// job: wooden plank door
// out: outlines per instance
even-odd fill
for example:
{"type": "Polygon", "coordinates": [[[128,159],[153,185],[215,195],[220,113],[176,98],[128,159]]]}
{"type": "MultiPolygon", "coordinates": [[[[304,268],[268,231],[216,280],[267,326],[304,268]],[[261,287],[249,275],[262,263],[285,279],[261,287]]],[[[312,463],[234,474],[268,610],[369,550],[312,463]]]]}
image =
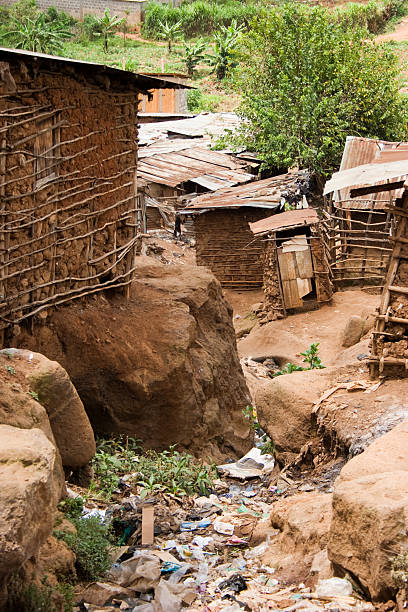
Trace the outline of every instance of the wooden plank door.
{"type": "Polygon", "coordinates": [[[310,248],[307,244],[297,244],[288,242],[284,243],[278,250],[277,248],[279,268],[281,278],[284,301],[286,309],[303,307],[303,302],[302,298],[312,291],[313,267],[310,248]]]}

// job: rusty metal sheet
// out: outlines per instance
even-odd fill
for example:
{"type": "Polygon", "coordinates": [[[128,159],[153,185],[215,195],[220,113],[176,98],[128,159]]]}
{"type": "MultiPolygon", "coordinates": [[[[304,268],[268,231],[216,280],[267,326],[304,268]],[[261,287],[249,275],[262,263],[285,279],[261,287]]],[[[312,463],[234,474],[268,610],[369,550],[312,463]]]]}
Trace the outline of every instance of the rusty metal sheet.
{"type": "Polygon", "coordinates": [[[222,188],[231,187],[237,184],[233,182],[226,180],[207,175],[202,176],[191,179],[192,182],[204,187],[212,191],[215,191],[222,188]]]}
{"type": "MultiPolygon", "coordinates": [[[[350,136],[346,140],[339,172],[353,168],[369,164],[382,164],[385,162],[397,159],[403,160],[408,158],[408,142],[394,142],[350,136]],[[407,156],[403,155],[406,150],[407,156]]],[[[390,204],[390,192],[373,194],[368,197],[364,196],[351,200],[350,193],[350,187],[344,187],[334,192],[333,200],[337,206],[344,209],[357,210],[382,210],[390,204]]],[[[402,196],[401,190],[391,191],[391,201],[402,196]]],[[[356,188],[364,186],[363,182],[350,186],[356,188]]]]}
{"type": "Polygon", "coordinates": [[[179,212],[182,214],[188,214],[214,208],[235,208],[247,206],[248,207],[269,208],[273,209],[280,205],[281,197],[281,191],[285,190],[290,186],[295,186],[297,179],[301,179],[308,175],[306,171],[295,171],[286,174],[268,178],[260,181],[256,181],[230,188],[222,189],[212,194],[205,194],[194,199],[188,207],[179,212]]]}
{"type": "Polygon", "coordinates": [[[250,224],[250,229],[255,235],[259,235],[263,234],[300,226],[315,224],[319,222],[319,218],[316,210],[311,208],[284,212],[258,221],[250,224]]]}
{"type": "Polygon", "coordinates": [[[334,173],[331,179],[326,182],[323,194],[326,195],[329,193],[358,185],[372,185],[385,184],[390,180],[404,175],[408,175],[408,158],[405,160],[385,163],[381,164],[371,163],[341,171],[334,173]]]}

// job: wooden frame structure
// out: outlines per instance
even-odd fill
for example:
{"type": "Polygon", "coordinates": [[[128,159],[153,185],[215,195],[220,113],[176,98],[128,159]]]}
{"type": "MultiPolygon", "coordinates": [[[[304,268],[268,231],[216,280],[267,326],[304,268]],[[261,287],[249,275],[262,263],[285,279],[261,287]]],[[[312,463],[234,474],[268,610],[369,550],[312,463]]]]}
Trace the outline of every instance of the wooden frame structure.
{"type": "Polygon", "coordinates": [[[373,379],[378,375],[408,375],[408,369],[408,182],[404,182],[404,194],[392,211],[397,223],[395,236],[392,241],[394,245],[375,324],[372,339],[370,362],[370,374],[373,379]]]}
{"type": "Polygon", "coordinates": [[[263,270],[264,310],[269,321],[287,316],[288,312],[307,307],[307,296],[314,295],[314,306],[330,301],[332,294],[332,286],[329,276],[329,268],[321,235],[319,218],[315,209],[310,208],[284,212],[249,225],[256,238],[262,237],[266,244],[263,257],[263,270]]]}
{"type": "Polygon", "coordinates": [[[324,244],[330,266],[330,273],[333,282],[338,289],[351,284],[382,287],[392,251],[391,236],[394,230],[394,220],[390,210],[392,199],[379,208],[377,200],[369,200],[364,208],[358,206],[351,201],[330,200],[323,211],[322,228],[324,244]]]}

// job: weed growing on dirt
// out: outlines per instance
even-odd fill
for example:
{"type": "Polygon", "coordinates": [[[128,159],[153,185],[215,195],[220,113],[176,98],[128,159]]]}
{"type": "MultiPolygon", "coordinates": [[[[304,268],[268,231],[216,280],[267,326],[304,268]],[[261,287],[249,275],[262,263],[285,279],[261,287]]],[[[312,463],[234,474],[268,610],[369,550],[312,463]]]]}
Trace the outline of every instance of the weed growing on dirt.
{"type": "Polygon", "coordinates": [[[251,405],[247,405],[242,411],[243,415],[249,422],[251,428],[259,434],[263,434],[261,439],[262,443],[259,447],[261,451],[261,454],[274,454],[274,443],[268,435],[263,432],[257,418],[257,413],[255,408],[251,405]]]}
{"type": "Polygon", "coordinates": [[[394,581],[395,585],[399,588],[408,588],[408,552],[404,552],[394,557],[391,561],[391,576],[394,581]]]}
{"type": "Polygon", "coordinates": [[[91,517],[87,518],[70,518],[78,533],[65,532],[54,530],[54,537],[61,539],[72,549],[76,556],[75,568],[80,579],[93,581],[101,578],[111,565],[110,556],[110,551],[112,546],[111,539],[111,532],[110,527],[102,523],[98,517],[91,517]]]}
{"type": "Polygon", "coordinates": [[[140,493],[142,497],[162,491],[181,496],[197,493],[204,495],[208,493],[212,487],[213,480],[216,476],[215,467],[196,460],[193,456],[187,453],[176,451],[174,445],[168,450],[160,452],[150,450],[143,454],[139,440],[122,436],[115,439],[98,438],[97,443],[97,450],[92,463],[96,477],[90,487],[90,493],[109,502],[113,493],[118,487],[120,478],[127,474],[131,475],[130,481],[135,483],[141,487],[140,493]]]}
{"type": "Polygon", "coordinates": [[[142,488],[140,495],[144,497],[151,493],[160,491],[169,492],[176,496],[191,495],[198,493],[202,495],[208,495],[213,485],[213,480],[217,476],[215,467],[195,460],[193,456],[187,453],[176,451],[173,445],[170,449],[161,452],[149,451],[139,458],[138,469],[139,480],[137,482],[142,488]]]}
{"type": "Polygon", "coordinates": [[[68,519],[78,519],[81,517],[83,509],[83,500],[80,496],[75,498],[67,498],[61,501],[58,505],[58,509],[63,512],[68,519]]]}
{"type": "Polygon", "coordinates": [[[32,398],[38,402],[40,401],[37,392],[31,390],[26,393],[32,398]]]}
{"type": "Polygon", "coordinates": [[[13,375],[15,374],[15,368],[11,366],[5,366],[6,371],[10,374],[13,375]]]}
{"type": "Polygon", "coordinates": [[[325,367],[321,362],[318,352],[319,343],[312,343],[310,347],[302,353],[299,354],[304,357],[303,362],[308,364],[308,367],[304,367],[296,365],[290,362],[286,364],[286,366],[280,370],[276,371],[273,375],[273,378],[286,374],[292,373],[296,371],[301,371],[315,369],[324,369],[325,367]]]}

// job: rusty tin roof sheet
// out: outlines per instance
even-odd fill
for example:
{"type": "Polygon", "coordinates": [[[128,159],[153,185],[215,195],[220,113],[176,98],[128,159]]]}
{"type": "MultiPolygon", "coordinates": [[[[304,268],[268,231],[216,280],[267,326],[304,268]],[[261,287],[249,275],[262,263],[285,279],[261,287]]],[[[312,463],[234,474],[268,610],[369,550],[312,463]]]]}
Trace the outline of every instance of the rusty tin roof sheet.
{"type": "MultiPolygon", "coordinates": [[[[408,160],[408,142],[392,142],[359,137],[349,136],[346,140],[339,172],[334,174],[331,180],[326,183],[325,194],[335,190],[331,188],[333,180],[343,171],[370,164],[384,164],[390,162],[408,160]]],[[[361,187],[367,184],[361,181],[361,176],[356,175],[356,183],[343,187],[337,187],[333,199],[337,206],[344,209],[363,210],[382,210],[390,205],[390,202],[402,196],[402,190],[387,191],[354,198],[350,198],[350,189],[361,187]]],[[[378,180],[371,184],[381,184],[382,178],[378,169],[378,180]]],[[[401,180],[406,175],[398,175],[401,180]]]]}
{"type": "Polygon", "coordinates": [[[150,155],[147,149],[140,153],[137,169],[138,177],[148,182],[152,182],[168,186],[175,187],[185,182],[190,181],[203,186],[211,191],[232,186],[254,180],[255,176],[243,170],[245,163],[235,160],[229,155],[203,148],[202,147],[190,147],[159,154],[156,147],[154,154],[150,155]]]}
{"type": "Polygon", "coordinates": [[[254,182],[248,185],[243,185],[234,188],[219,190],[215,193],[211,194],[205,194],[194,199],[191,205],[180,211],[182,214],[197,213],[215,209],[234,209],[242,207],[247,207],[268,208],[273,209],[278,207],[281,203],[281,195],[283,191],[295,185],[296,179],[304,178],[306,172],[299,171],[297,172],[289,173],[254,182]]]}
{"type": "Polygon", "coordinates": [[[319,222],[319,218],[315,209],[309,208],[307,209],[302,209],[289,211],[274,215],[265,219],[249,224],[252,232],[256,235],[261,235],[286,229],[307,225],[312,225],[319,222]]]}

